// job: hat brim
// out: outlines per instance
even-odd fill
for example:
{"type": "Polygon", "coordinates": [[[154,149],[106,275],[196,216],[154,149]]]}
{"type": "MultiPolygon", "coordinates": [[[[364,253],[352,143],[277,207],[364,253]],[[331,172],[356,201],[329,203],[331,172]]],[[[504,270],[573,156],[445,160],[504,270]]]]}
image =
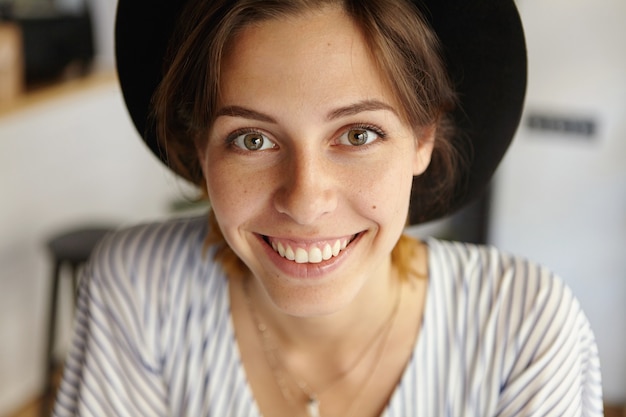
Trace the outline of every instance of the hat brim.
{"type": "MultiPolygon", "coordinates": [[[[449,215],[480,195],[490,180],[513,138],[522,114],[527,80],[527,54],[522,24],[513,0],[423,0],[416,3],[439,37],[445,62],[460,99],[460,105],[453,114],[454,123],[462,134],[456,138],[459,147],[471,153],[469,168],[455,191],[451,203],[444,208],[424,215],[419,209],[420,205],[415,192],[411,202],[409,223],[415,224],[437,219],[449,215]]],[[[116,60],[119,79],[125,102],[134,124],[151,151],[166,164],[165,156],[161,151],[149,118],[151,98],[162,77],[163,58],[177,17],[186,2],[182,0],[120,0],[118,4],[115,33],[116,60]]]]}
{"type": "MultiPolygon", "coordinates": [[[[462,134],[456,138],[460,147],[472,154],[466,178],[462,178],[448,207],[439,212],[431,212],[427,218],[417,210],[411,210],[409,222],[415,224],[436,219],[449,215],[481,195],[503,157],[513,138],[519,124],[523,108],[527,81],[527,54],[522,22],[513,1],[503,0],[476,1],[460,0],[431,0],[423,2],[428,9],[425,13],[441,42],[445,62],[460,99],[460,105],[453,114],[454,123],[462,134]]],[[[412,201],[412,207],[419,207],[419,201],[412,201]]]]}

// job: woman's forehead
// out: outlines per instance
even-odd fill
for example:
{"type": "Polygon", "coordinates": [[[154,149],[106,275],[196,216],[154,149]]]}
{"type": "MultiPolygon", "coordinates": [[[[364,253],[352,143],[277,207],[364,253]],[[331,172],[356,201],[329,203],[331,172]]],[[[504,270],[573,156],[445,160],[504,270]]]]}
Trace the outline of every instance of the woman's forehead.
{"type": "Polygon", "coordinates": [[[240,54],[244,51],[249,54],[258,49],[260,45],[267,45],[278,57],[287,48],[302,48],[302,52],[316,53],[320,50],[325,51],[327,47],[344,40],[360,41],[360,32],[352,19],[340,8],[336,6],[326,6],[326,7],[292,13],[273,18],[263,18],[258,21],[249,22],[234,32],[227,46],[225,56],[226,60],[240,54]]]}
{"type": "Polygon", "coordinates": [[[285,100],[295,105],[323,104],[341,97],[343,101],[358,102],[366,100],[379,100],[392,106],[395,101],[385,83],[360,30],[341,9],[335,7],[297,15],[284,19],[274,19],[251,25],[242,30],[233,41],[222,63],[222,76],[220,88],[220,101],[226,105],[241,105],[240,100],[272,103],[276,100],[285,100]]]}

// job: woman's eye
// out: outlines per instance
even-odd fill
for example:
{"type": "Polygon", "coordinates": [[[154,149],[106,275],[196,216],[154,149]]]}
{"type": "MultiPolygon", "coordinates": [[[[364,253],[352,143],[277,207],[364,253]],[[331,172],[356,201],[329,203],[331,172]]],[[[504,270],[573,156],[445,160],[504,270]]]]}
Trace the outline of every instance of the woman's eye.
{"type": "Polygon", "coordinates": [[[373,130],[374,129],[357,127],[358,128],[351,128],[339,137],[339,141],[341,144],[353,146],[361,146],[366,145],[380,138],[382,135],[373,130]]]}
{"type": "Polygon", "coordinates": [[[271,149],[276,146],[273,142],[264,135],[258,132],[249,132],[247,133],[239,134],[232,138],[231,142],[238,147],[245,150],[250,151],[258,151],[262,150],[271,149]]]}

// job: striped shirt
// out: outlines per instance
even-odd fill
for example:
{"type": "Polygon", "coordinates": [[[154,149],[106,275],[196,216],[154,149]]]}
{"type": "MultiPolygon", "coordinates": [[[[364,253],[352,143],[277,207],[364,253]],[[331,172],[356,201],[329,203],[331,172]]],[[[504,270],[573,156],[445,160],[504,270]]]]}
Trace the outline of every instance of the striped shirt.
{"type": "MultiPolygon", "coordinates": [[[[211,249],[205,256],[202,249],[207,228],[205,219],[179,219],[156,224],[139,226],[111,234],[99,245],[81,280],[73,340],[54,411],[54,416],[186,416],[243,417],[260,416],[240,358],[230,314],[228,282],[219,264],[212,261],[211,249]]],[[[389,417],[433,416],[603,416],[599,362],[594,336],[580,305],[563,282],[547,270],[525,260],[499,252],[494,248],[429,239],[429,282],[422,327],[412,355],[382,416],[389,417]]]]}

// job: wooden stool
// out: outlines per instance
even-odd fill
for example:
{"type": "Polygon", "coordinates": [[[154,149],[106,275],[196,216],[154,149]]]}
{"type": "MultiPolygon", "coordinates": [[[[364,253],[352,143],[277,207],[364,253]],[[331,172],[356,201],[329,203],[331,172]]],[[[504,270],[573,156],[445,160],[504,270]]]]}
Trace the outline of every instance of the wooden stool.
{"type": "Polygon", "coordinates": [[[69,267],[72,282],[73,298],[75,302],[79,276],[77,271],[85,264],[97,243],[108,233],[114,229],[109,227],[96,227],[90,226],[75,229],[61,233],[52,237],[47,243],[47,247],[50,252],[53,261],[51,294],[46,353],[46,376],[41,405],[41,416],[46,417],[50,415],[55,389],[53,378],[55,369],[57,365],[54,355],[54,347],[56,339],[56,330],[59,284],[62,277],[62,270],[64,266],[69,267]]]}

